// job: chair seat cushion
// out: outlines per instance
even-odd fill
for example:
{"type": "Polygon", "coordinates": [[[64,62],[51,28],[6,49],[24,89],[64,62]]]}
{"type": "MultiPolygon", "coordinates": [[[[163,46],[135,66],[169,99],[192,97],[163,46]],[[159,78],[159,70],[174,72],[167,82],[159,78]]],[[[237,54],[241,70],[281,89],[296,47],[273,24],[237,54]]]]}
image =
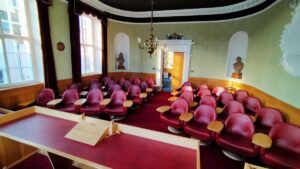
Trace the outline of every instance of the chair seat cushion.
{"type": "Polygon", "coordinates": [[[240,135],[227,132],[223,132],[222,134],[217,137],[216,142],[222,147],[227,150],[240,154],[251,157],[254,157],[257,153],[258,148],[252,143],[252,139],[240,135]]]}
{"type": "Polygon", "coordinates": [[[207,124],[198,123],[194,121],[187,123],[184,127],[185,132],[192,136],[201,140],[208,141],[213,140],[213,136],[212,131],[211,133],[208,129],[207,131],[207,124]]]}
{"type": "Polygon", "coordinates": [[[99,104],[84,104],[81,108],[80,106],[80,111],[81,113],[90,114],[97,114],[101,113],[100,106],[99,104]]]}
{"type": "Polygon", "coordinates": [[[132,100],[134,104],[141,104],[142,103],[142,99],[139,97],[135,97],[130,100],[132,100]]]}
{"type": "Polygon", "coordinates": [[[265,152],[261,157],[265,163],[277,169],[299,169],[300,167],[300,154],[287,150],[284,149],[277,146],[272,146],[272,148],[265,150],[265,152]]]}
{"type": "Polygon", "coordinates": [[[77,109],[75,105],[74,107],[74,104],[67,104],[63,105],[60,105],[55,108],[57,110],[66,112],[77,113],[77,109]]]}
{"type": "Polygon", "coordinates": [[[163,122],[167,125],[175,128],[182,128],[182,124],[179,119],[178,119],[180,115],[179,114],[169,113],[163,113],[165,114],[161,114],[160,118],[162,122],[163,122]]]}

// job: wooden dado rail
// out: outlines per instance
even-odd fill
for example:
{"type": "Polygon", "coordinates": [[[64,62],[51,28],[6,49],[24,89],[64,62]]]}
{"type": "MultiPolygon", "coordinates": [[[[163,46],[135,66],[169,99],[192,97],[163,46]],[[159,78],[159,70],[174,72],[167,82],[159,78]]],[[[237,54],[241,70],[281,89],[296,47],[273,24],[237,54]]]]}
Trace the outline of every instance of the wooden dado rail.
{"type": "MultiPolygon", "coordinates": [[[[44,87],[44,83],[38,83],[40,84],[36,84],[25,86],[23,86],[5,89],[0,89],[0,107],[12,110],[16,110],[17,109],[17,105],[18,103],[32,100],[35,100],[37,96],[44,87]]],[[[65,79],[63,80],[58,80],[57,84],[59,92],[60,94],[72,84],[72,79],[65,79]]],[[[82,81],[83,85],[89,85],[90,81],[93,79],[99,79],[101,75],[97,74],[98,75],[94,75],[86,76],[82,77],[82,81]]]]}
{"type": "Polygon", "coordinates": [[[154,79],[155,80],[156,75],[153,73],[148,73],[132,72],[110,72],[109,71],[108,76],[114,79],[118,79],[120,77],[125,77],[127,79],[131,79],[133,77],[137,77],[141,79],[149,78],[150,77],[154,79]]]}
{"type": "Polygon", "coordinates": [[[248,91],[249,94],[259,98],[263,106],[269,107],[273,107],[278,109],[283,113],[286,120],[290,123],[300,126],[300,109],[297,108],[292,106],[287,103],[276,98],[256,88],[249,85],[236,82],[232,81],[223,80],[215,79],[204,78],[190,77],[189,80],[195,87],[198,85],[202,84],[206,84],[210,87],[208,88],[213,88],[217,86],[232,87],[233,87],[237,90],[240,89],[248,91]]]}

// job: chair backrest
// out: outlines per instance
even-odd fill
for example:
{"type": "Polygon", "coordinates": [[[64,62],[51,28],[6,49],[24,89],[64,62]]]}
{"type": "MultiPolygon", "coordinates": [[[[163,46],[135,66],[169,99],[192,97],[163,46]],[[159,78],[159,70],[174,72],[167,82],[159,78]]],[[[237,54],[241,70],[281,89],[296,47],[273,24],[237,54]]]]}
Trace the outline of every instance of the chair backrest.
{"type": "Polygon", "coordinates": [[[62,103],[65,104],[72,104],[77,100],[79,99],[78,92],[74,89],[67,89],[63,94],[62,99],[62,103]]]}
{"type": "Polygon", "coordinates": [[[235,91],[234,95],[234,99],[242,103],[244,103],[246,99],[248,96],[248,92],[245,90],[239,90],[235,91]]]}
{"type": "Polygon", "coordinates": [[[108,93],[109,98],[113,93],[113,92],[118,90],[122,90],[120,85],[116,84],[113,84],[109,86],[108,93]]]}
{"type": "Polygon", "coordinates": [[[275,145],[284,149],[300,154],[300,128],[294,125],[286,123],[279,123],[272,128],[269,134],[269,135],[272,140],[272,146],[275,145]]]}
{"type": "Polygon", "coordinates": [[[90,84],[97,83],[99,83],[99,80],[97,79],[91,79],[90,84]]]}
{"type": "Polygon", "coordinates": [[[142,92],[145,92],[148,87],[148,85],[145,81],[141,81],[143,82],[140,82],[139,86],[142,92]]]}
{"type": "Polygon", "coordinates": [[[212,92],[212,94],[218,97],[225,91],[225,88],[221,86],[218,86],[214,88],[212,92]]]}
{"type": "Polygon", "coordinates": [[[87,98],[87,103],[92,104],[99,104],[102,99],[103,101],[103,96],[101,90],[97,88],[95,88],[91,89],[88,93],[87,98]]]}
{"type": "Polygon", "coordinates": [[[194,121],[205,124],[208,124],[216,119],[217,116],[215,108],[212,107],[208,105],[202,105],[198,106],[196,110],[194,112],[194,121]]]}
{"type": "Polygon", "coordinates": [[[120,90],[116,90],[118,91],[114,91],[111,97],[111,101],[110,104],[114,106],[123,106],[123,104],[126,100],[126,96],[124,91],[120,90]]]}
{"type": "Polygon", "coordinates": [[[257,111],[261,108],[261,104],[258,98],[249,96],[246,99],[244,105],[245,103],[245,108],[250,112],[248,113],[253,114],[255,115],[257,111]]]}
{"type": "Polygon", "coordinates": [[[222,92],[220,96],[218,98],[218,102],[222,104],[223,105],[224,105],[233,100],[233,94],[232,94],[228,92],[224,91],[225,92],[222,92]]]}
{"type": "Polygon", "coordinates": [[[200,101],[200,105],[208,105],[212,107],[216,108],[216,101],[215,97],[211,96],[207,95],[209,96],[203,96],[200,101]]]}
{"type": "Polygon", "coordinates": [[[131,86],[131,82],[129,80],[125,80],[122,85],[122,90],[126,92],[127,92],[131,86]]]}
{"type": "Polygon", "coordinates": [[[70,89],[73,89],[77,90],[78,93],[81,92],[82,87],[81,83],[73,83],[72,85],[71,83],[70,89]]]}
{"type": "Polygon", "coordinates": [[[126,79],[123,77],[119,77],[121,78],[118,78],[116,82],[117,82],[117,85],[118,83],[121,87],[123,83],[126,79]]]}
{"type": "Polygon", "coordinates": [[[233,100],[229,102],[223,107],[223,114],[228,116],[232,114],[239,113],[243,113],[241,114],[245,113],[245,110],[243,104],[237,101],[233,100]]]}
{"type": "Polygon", "coordinates": [[[207,88],[203,88],[199,90],[198,89],[197,95],[200,99],[201,98],[205,96],[210,96],[211,95],[211,91],[207,88]]]}
{"type": "Polygon", "coordinates": [[[106,89],[109,89],[110,86],[115,84],[116,83],[112,80],[110,79],[106,81],[105,86],[106,89]]]}
{"type": "Polygon", "coordinates": [[[182,87],[187,86],[188,86],[192,87],[192,83],[188,81],[184,82],[182,85],[182,87]]]}
{"type": "Polygon", "coordinates": [[[138,77],[134,77],[133,79],[132,77],[131,83],[134,85],[139,85],[141,81],[140,80],[138,77]]]}
{"type": "Polygon", "coordinates": [[[190,104],[192,104],[194,101],[194,96],[193,92],[186,91],[188,92],[183,92],[180,96],[180,98],[184,99],[190,104]]]}
{"type": "Polygon", "coordinates": [[[176,101],[172,103],[171,108],[171,112],[177,114],[181,114],[187,112],[188,112],[189,108],[189,106],[186,100],[184,99],[179,98],[179,99],[176,100],[176,101]]]}
{"type": "Polygon", "coordinates": [[[139,96],[141,92],[140,87],[136,85],[132,85],[129,89],[128,96],[132,98],[136,97],[140,97],[139,96]]]}
{"type": "Polygon", "coordinates": [[[94,82],[95,83],[91,83],[89,89],[90,90],[94,89],[92,88],[97,88],[101,90],[101,85],[98,81],[98,83],[94,82]]]}
{"type": "Polygon", "coordinates": [[[101,82],[104,86],[109,79],[110,81],[110,77],[106,76],[105,76],[103,77],[102,78],[101,82]]]}
{"type": "Polygon", "coordinates": [[[46,88],[42,89],[42,90],[37,97],[36,102],[37,100],[37,105],[40,106],[41,106],[45,107],[49,101],[53,100],[54,98],[55,100],[55,95],[53,90],[50,88],[46,88]]]}
{"type": "Polygon", "coordinates": [[[148,85],[148,87],[153,88],[155,84],[155,80],[154,82],[153,78],[148,78],[147,77],[146,82],[148,85]]]}
{"type": "Polygon", "coordinates": [[[180,95],[181,94],[184,92],[193,92],[193,90],[191,86],[183,86],[180,91],[180,95]]]}
{"type": "Polygon", "coordinates": [[[274,127],[277,123],[281,123],[284,122],[283,116],[282,115],[280,111],[274,108],[267,107],[263,107],[257,112],[256,117],[256,123],[260,124],[264,126],[270,127],[274,127]]]}
{"type": "Polygon", "coordinates": [[[204,88],[209,89],[207,85],[206,84],[202,84],[198,86],[198,90],[203,89],[204,88]]]}
{"type": "Polygon", "coordinates": [[[244,114],[236,113],[235,114],[231,114],[225,121],[225,130],[228,132],[236,134],[241,135],[248,138],[252,138],[253,135],[255,131],[255,128],[253,123],[251,119],[248,115],[244,114]]]}

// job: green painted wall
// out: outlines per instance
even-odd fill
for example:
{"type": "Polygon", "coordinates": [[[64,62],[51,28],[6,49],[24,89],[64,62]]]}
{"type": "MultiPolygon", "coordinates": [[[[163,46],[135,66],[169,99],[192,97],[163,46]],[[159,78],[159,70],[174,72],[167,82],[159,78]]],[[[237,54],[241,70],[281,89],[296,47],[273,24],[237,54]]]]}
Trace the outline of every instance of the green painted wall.
{"type": "Polygon", "coordinates": [[[51,36],[53,51],[55,63],[57,78],[59,80],[72,78],[71,63],[71,55],[70,42],[69,21],[68,8],[68,4],[63,2],[60,0],[52,0],[52,4],[49,8],[49,18],[50,22],[51,36]],[[57,42],[63,42],[65,45],[65,50],[63,51],[57,51],[56,46],[57,42]]]}
{"type": "MultiPolygon", "coordinates": [[[[280,65],[281,51],[279,47],[279,41],[284,26],[291,21],[291,10],[289,6],[289,1],[283,1],[261,14],[244,19],[234,21],[211,23],[158,24],[154,24],[155,35],[160,39],[164,39],[165,34],[176,32],[184,34],[184,38],[193,40],[197,43],[192,47],[192,54],[190,66],[190,70],[194,70],[189,75],[193,77],[205,77],[219,79],[226,79],[226,67],[228,44],[230,38],[236,31],[247,31],[249,38],[248,51],[243,72],[243,79],[241,82],[251,85],[299,108],[300,108],[300,103],[298,86],[300,85],[300,78],[290,76],[280,65]]],[[[128,71],[133,72],[137,71],[146,72],[154,72],[151,67],[155,67],[155,55],[151,59],[146,52],[139,49],[137,43],[137,38],[141,37],[142,40],[146,39],[149,34],[149,24],[133,24],[110,21],[108,27],[108,42],[109,72],[114,72],[114,37],[117,32],[124,32],[130,37],[130,67],[128,71]]]]}

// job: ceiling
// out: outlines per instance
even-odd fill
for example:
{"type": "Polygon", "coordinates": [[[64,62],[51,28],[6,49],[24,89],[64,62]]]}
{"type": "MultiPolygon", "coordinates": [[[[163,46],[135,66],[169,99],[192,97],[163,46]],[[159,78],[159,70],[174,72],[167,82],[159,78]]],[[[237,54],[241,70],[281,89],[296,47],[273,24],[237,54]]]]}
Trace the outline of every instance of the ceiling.
{"type": "MultiPolygon", "coordinates": [[[[281,0],[154,0],[154,22],[174,22],[197,21],[213,21],[228,20],[243,17],[257,13],[280,1],[281,0]]],[[[130,22],[150,22],[151,0],[80,0],[96,8],[106,14],[110,18],[116,20],[130,22]]]]}

